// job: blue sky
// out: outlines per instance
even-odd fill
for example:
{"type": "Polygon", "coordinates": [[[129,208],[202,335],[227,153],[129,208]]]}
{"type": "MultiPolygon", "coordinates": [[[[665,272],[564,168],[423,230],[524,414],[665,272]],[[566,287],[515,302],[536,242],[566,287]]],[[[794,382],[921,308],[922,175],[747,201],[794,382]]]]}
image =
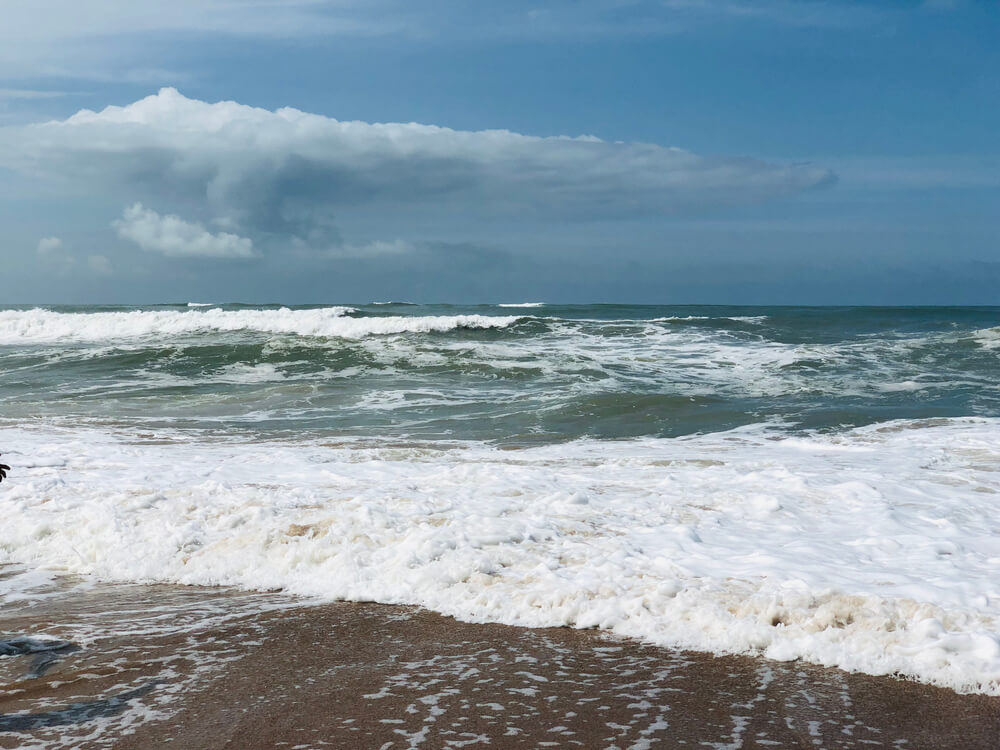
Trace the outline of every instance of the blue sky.
{"type": "Polygon", "coordinates": [[[689,0],[524,3],[180,0],[161,2],[14,0],[0,10],[0,243],[5,281],[2,302],[147,302],[191,299],[308,302],[402,298],[423,301],[517,300],[809,304],[1000,304],[1000,6],[996,3],[689,0]]]}

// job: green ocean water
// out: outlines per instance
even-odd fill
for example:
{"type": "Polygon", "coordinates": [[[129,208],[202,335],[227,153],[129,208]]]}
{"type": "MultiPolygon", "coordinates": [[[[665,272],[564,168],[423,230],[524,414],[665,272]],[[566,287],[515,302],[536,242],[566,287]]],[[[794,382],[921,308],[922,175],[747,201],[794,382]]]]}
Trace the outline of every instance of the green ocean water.
{"type": "Polygon", "coordinates": [[[304,306],[181,304],[137,307],[81,306],[8,307],[0,309],[0,419],[10,424],[34,420],[80,425],[144,426],[244,434],[397,437],[404,439],[484,440],[515,444],[540,444],[581,438],[669,437],[718,431],[755,423],[771,423],[789,430],[828,430],[890,420],[969,416],[1000,416],[1000,307],[857,308],[582,305],[418,305],[395,303],[304,306]]]}

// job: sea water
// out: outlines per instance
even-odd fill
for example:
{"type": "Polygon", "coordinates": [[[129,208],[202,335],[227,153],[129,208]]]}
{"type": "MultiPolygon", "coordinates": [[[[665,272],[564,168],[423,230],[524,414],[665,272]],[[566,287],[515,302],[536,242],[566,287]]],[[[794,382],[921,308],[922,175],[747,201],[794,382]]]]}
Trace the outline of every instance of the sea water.
{"type": "Polygon", "coordinates": [[[0,309],[0,452],[14,470],[0,488],[0,605],[43,595],[53,578],[219,585],[336,599],[418,604],[465,620],[598,628],[668,646],[792,659],[878,674],[897,674],[960,690],[1000,695],[1000,308],[863,308],[564,306],[534,302],[463,306],[386,303],[292,307],[204,303],[139,307],[9,307],[0,309]]]}

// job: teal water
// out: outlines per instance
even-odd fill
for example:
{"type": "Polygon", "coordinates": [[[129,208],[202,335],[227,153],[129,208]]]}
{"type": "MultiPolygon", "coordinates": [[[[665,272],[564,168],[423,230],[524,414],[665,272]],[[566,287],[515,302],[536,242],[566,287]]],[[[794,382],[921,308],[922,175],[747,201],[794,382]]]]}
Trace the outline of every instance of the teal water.
{"type": "Polygon", "coordinates": [[[668,437],[718,431],[768,421],[789,430],[826,430],[890,420],[964,416],[1000,416],[1000,307],[849,308],[585,305],[532,307],[383,304],[290,307],[231,304],[193,307],[186,304],[139,307],[9,307],[0,309],[0,421],[32,420],[257,433],[271,437],[308,434],[495,441],[534,444],[580,438],[668,437]]]}

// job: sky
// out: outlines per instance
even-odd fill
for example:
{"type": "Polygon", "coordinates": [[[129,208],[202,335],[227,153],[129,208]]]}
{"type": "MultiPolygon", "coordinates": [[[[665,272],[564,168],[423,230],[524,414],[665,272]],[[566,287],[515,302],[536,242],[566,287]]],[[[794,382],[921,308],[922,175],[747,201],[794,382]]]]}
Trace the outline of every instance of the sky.
{"type": "Polygon", "coordinates": [[[423,0],[0,0],[0,304],[214,302],[593,302],[836,305],[1000,305],[1000,2],[950,0],[859,2],[847,0],[554,0],[548,2],[423,0]]]}

